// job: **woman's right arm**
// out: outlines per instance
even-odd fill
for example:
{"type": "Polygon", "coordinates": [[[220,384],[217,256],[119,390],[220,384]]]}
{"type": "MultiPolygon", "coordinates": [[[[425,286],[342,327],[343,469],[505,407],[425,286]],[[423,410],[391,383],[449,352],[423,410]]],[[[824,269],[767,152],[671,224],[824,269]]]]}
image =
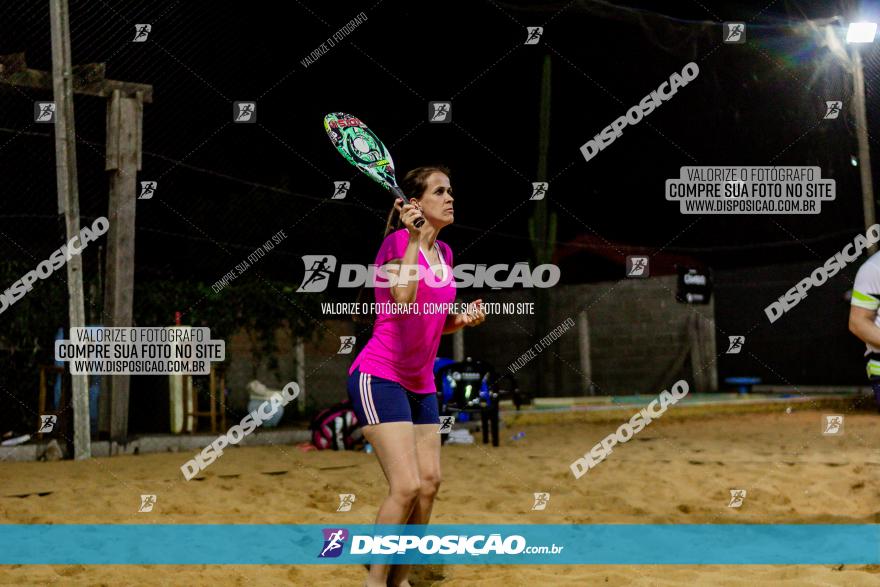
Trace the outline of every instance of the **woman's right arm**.
{"type": "Polygon", "coordinates": [[[880,329],[875,325],[876,310],[870,310],[853,305],[850,309],[849,324],[849,330],[862,341],[875,347],[880,346],[880,329]]]}

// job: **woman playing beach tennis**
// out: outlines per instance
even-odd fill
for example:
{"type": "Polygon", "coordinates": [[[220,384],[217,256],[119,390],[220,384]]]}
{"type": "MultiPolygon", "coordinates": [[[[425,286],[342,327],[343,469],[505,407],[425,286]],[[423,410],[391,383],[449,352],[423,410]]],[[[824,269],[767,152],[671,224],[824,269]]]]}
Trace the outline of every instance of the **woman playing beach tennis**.
{"type": "MultiPolygon", "coordinates": [[[[406,174],[400,186],[411,201],[396,200],[389,216],[384,239],[375,261],[378,267],[386,266],[393,285],[374,289],[378,312],[371,338],[355,360],[349,372],[348,393],[367,439],[372,445],[389,484],[389,493],[379,507],[376,524],[427,524],[441,479],[439,419],[433,367],[442,334],[454,332],[466,326],[476,326],[485,320],[481,299],[473,302],[465,313],[423,312],[422,308],[455,303],[455,284],[452,277],[452,250],[437,238],[440,230],[453,222],[453,198],[448,169],[442,166],[419,167],[406,174]],[[414,308],[413,312],[386,311],[392,308],[414,308]],[[422,217],[426,220],[419,229],[415,227],[415,221],[422,217]]],[[[408,586],[409,566],[371,565],[366,586],[408,586]]]]}

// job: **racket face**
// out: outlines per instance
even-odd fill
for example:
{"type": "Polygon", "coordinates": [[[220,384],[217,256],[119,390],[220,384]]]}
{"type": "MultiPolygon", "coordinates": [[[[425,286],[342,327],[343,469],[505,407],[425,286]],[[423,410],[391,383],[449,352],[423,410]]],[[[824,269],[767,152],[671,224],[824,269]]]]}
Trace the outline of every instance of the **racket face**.
{"type": "Polygon", "coordinates": [[[339,112],[327,114],[324,119],[324,127],[332,143],[343,156],[349,162],[374,180],[390,190],[397,187],[393,161],[389,152],[379,138],[358,118],[349,114],[339,112]]]}

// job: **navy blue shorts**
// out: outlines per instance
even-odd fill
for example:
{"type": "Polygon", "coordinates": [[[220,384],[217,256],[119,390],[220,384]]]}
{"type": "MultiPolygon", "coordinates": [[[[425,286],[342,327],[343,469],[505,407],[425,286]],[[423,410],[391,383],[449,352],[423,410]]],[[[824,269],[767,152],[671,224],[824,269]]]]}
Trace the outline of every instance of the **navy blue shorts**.
{"type": "Polygon", "coordinates": [[[874,393],[877,406],[880,408],[880,376],[871,376],[870,379],[874,393]]]}
{"type": "Polygon", "coordinates": [[[364,426],[391,422],[411,422],[416,425],[425,424],[439,424],[438,403],[436,393],[421,394],[412,392],[404,388],[400,383],[361,372],[356,368],[349,377],[347,387],[349,397],[353,404],[359,423],[364,426]]]}

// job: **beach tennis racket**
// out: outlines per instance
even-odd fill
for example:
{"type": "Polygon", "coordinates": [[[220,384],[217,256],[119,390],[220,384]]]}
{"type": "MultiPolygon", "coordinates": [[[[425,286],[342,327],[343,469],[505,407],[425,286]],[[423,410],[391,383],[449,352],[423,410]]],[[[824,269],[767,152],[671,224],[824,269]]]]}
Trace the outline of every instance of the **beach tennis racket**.
{"type": "MultiPolygon", "coordinates": [[[[392,193],[396,197],[401,197],[406,204],[407,198],[397,183],[392,157],[383,143],[359,118],[345,113],[337,112],[327,114],[324,118],[324,127],[332,143],[347,161],[392,193]]],[[[422,216],[414,221],[415,228],[419,228],[426,222],[422,216]]]]}

